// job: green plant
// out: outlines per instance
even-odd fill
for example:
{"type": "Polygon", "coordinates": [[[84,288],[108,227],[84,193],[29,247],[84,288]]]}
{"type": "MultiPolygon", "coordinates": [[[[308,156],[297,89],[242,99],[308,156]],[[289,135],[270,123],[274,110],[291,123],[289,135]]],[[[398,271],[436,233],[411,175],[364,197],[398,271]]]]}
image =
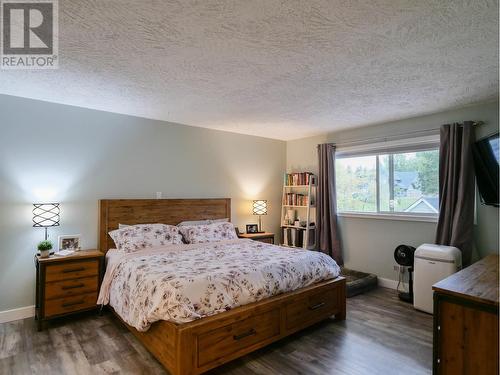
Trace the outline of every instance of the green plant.
{"type": "Polygon", "coordinates": [[[53,246],[51,242],[47,240],[44,240],[39,243],[37,247],[39,251],[44,251],[51,250],[53,246]]]}

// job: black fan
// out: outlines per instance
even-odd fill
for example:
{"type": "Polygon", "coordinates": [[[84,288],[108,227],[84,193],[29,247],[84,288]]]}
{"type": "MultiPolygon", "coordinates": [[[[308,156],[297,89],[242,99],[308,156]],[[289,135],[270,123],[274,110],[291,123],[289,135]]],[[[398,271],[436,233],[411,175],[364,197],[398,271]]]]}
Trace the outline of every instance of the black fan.
{"type": "Polygon", "coordinates": [[[416,249],[414,247],[407,245],[399,245],[394,252],[394,258],[397,263],[402,266],[408,267],[409,279],[409,292],[399,292],[399,298],[403,301],[413,303],[413,281],[412,277],[414,261],[414,253],[416,249]]]}

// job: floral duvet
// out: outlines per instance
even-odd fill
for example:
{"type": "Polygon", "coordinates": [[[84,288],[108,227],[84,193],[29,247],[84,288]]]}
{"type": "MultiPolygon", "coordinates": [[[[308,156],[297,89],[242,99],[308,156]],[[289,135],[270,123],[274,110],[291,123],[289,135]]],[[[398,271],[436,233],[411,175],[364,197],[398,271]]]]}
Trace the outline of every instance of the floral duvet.
{"type": "Polygon", "coordinates": [[[97,304],[110,304],[125,322],[141,331],[146,331],[153,322],[160,320],[166,320],[176,323],[183,323],[229,310],[233,308],[310,285],[320,281],[335,278],[339,275],[340,269],[334,260],[320,252],[286,248],[250,240],[238,239],[191,245],[172,245],[129,253],[112,250],[108,253],[108,264],[97,304]]]}

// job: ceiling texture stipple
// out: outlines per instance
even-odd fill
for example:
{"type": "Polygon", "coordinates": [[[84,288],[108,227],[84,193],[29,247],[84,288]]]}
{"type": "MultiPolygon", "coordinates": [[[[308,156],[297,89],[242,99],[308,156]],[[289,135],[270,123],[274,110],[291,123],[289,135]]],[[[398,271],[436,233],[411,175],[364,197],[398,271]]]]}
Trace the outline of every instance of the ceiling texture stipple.
{"type": "Polygon", "coordinates": [[[359,0],[280,0],[203,0],[95,1],[59,0],[59,70],[0,71],[0,93],[209,128],[286,140],[416,116],[491,100],[498,97],[498,4],[496,0],[359,0]]]}

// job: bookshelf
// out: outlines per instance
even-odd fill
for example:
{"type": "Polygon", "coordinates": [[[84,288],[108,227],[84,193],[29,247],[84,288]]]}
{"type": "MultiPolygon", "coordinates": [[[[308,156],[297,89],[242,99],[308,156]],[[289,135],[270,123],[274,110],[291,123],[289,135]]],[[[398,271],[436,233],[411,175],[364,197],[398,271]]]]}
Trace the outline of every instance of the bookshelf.
{"type": "Polygon", "coordinates": [[[315,205],[316,201],[316,176],[309,172],[301,172],[297,173],[288,173],[284,175],[281,217],[281,245],[287,247],[310,249],[315,248],[315,229],[316,209],[315,205]],[[295,222],[299,219],[299,223],[295,222]]]}

